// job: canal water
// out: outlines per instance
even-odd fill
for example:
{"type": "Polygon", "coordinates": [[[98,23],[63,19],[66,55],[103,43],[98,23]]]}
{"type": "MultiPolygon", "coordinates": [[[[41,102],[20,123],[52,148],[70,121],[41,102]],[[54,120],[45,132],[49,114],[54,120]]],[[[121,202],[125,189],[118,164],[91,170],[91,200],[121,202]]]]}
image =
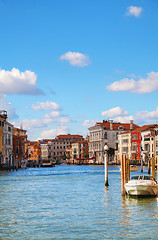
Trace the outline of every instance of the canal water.
{"type": "Polygon", "coordinates": [[[9,239],[20,240],[27,239],[31,240],[58,239],[99,239],[158,239],[158,198],[135,199],[121,196],[121,191],[120,166],[109,166],[109,188],[104,187],[104,166],[70,166],[64,165],[51,168],[33,168],[23,169],[13,172],[0,172],[0,240],[9,239]]]}

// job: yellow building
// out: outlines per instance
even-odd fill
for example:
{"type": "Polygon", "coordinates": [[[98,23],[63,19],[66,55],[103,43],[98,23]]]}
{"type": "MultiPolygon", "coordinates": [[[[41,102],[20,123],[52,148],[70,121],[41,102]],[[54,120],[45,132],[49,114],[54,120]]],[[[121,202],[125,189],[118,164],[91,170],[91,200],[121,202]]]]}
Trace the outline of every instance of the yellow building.
{"type": "Polygon", "coordinates": [[[12,133],[13,125],[7,121],[7,112],[5,110],[1,110],[0,113],[0,168],[7,168],[7,169],[12,167],[12,160],[13,148],[12,137],[12,133]]]}

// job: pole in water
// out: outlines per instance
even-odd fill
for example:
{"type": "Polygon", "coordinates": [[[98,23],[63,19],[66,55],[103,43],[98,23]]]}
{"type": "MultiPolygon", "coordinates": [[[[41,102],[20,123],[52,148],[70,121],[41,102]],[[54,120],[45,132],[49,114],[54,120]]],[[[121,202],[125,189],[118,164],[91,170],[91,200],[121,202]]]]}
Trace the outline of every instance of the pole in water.
{"type": "Polygon", "coordinates": [[[148,159],[148,174],[150,174],[150,159],[148,159]]]}
{"type": "Polygon", "coordinates": [[[157,159],[157,184],[158,182],[158,156],[156,157],[157,159]]]}
{"type": "Polygon", "coordinates": [[[143,172],[143,157],[141,155],[141,172],[143,172]]]}
{"type": "Polygon", "coordinates": [[[121,159],[121,188],[122,196],[126,195],[125,194],[125,188],[124,183],[125,185],[124,178],[124,158],[122,154],[121,159]]]}
{"type": "Polygon", "coordinates": [[[108,157],[107,150],[108,152],[108,147],[106,144],[104,147],[105,152],[104,157],[104,161],[105,175],[105,186],[109,186],[108,181],[108,157]]]}

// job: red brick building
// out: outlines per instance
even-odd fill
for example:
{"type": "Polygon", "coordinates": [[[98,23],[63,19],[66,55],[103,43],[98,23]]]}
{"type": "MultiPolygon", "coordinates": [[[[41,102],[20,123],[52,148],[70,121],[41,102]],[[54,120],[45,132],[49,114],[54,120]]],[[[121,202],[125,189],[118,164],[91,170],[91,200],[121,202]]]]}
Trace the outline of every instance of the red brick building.
{"type": "Polygon", "coordinates": [[[24,162],[24,161],[27,157],[27,136],[26,132],[28,131],[22,129],[13,127],[13,148],[14,160],[15,164],[18,164],[18,167],[21,167],[24,162]]]}

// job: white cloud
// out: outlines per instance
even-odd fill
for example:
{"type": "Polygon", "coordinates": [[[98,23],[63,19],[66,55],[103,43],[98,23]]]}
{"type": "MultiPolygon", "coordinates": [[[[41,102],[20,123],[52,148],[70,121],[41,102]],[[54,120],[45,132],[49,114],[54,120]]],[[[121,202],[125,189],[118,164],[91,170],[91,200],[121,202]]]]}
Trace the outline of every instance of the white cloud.
{"type": "Polygon", "coordinates": [[[97,121],[98,120],[86,120],[84,121],[83,121],[82,125],[86,127],[94,126],[97,121]]]}
{"type": "Polygon", "coordinates": [[[47,139],[54,138],[58,135],[63,134],[67,134],[68,132],[68,127],[66,126],[62,126],[60,127],[55,129],[47,130],[43,130],[41,133],[41,134],[38,139],[47,139]]]}
{"type": "Polygon", "coordinates": [[[128,112],[123,109],[119,107],[114,107],[116,108],[113,108],[109,110],[103,111],[101,114],[101,116],[112,117],[121,116],[119,115],[123,116],[127,116],[128,114],[128,112]]]}
{"type": "Polygon", "coordinates": [[[136,113],[135,115],[138,120],[141,119],[139,120],[144,119],[153,119],[158,120],[158,105],[154,111],[149,111],[151,112],[147,111],[141,111],[136,113]]]}
{"type": "Polygon", "coordinates": [[[0,110],[4,110],[8,112],[7,113],[9,120],[10,120],[18,118],[18,115],[16,114],[16,110],[14,106],[11,106],[13,105],[9,102],[8,101],[5,95],[4,94],[0,94],[0,110]]]}
{"type": "Polygon", "coordinates": [[[0,93],[9,94],[23,94],[36,95],[43,94],[42,90],[39,89],[36,85],[37,77],[35,73],[28,70],[24,72],[20,72],[19,69],[14,68],[10,71],[0,70],[0,93]]]}
{"type": "Polygon", "coordinates": [[[34,128],[41,128],[46,125],[45,124],[42,120],[41,122],[41,119],[35,119],[27,120],[29,119],[24,119],[24,120],[13,123],[15,125],[18,127],[20,127],[22,125],[24,129],[29,130],[33,129],[34,128]]]}
{"type": "Polygon", "coordinates": [[[141,7],[131,6],[127,8],[127,13],[125,14],[137,17],[141,17],[140,16],[143,9],[141,7]]]}
{"type": "Polygon", "coordinates": [[[133,80],[135,79],[130,79],[126,78],[119,81],[117,81],[108,86],[107,87],[108,90],[115,91],[128,91],[141,94],[153,92],[158,90],[158,72],[149,72],[151,73],[147,73],[147,78],[141,78],[137,81],[133,80]]]}
{"type": "Polygon", "coordinates": [[[68,61],[71,65],[76,66],[83,67],[88,65],[89,63],[90,65],[90,60],[88,56],[81,53],[76,52],[72,52],[70,51],[66,53],[65,54],[60,56],[60,60],[64,61],[62,60],[64,60],[68,61]]]}
{"type": "Polygon", "coordinates": [[[43,115],[43,118],[50,119],[57,117],[58,117],[60,116],[60,112],[58,111],[53,111],[47,114],[43,115]]]}
{"type": "Polygon", "coordinates": [[[44,102],[37,102],[36,104],[32,104],[31,106],[35,111],[46,110],[56,110],[60,109],[60,106],[54,102],[48,101],[44,102]]]}
{"type": "Polygon", "coordinates": [[[21,121],[17,121],[19,122],[13,123],[17,126],[20,126],[22,123],[23,128],[27,130],[29,130],[37,128],[41,128],[45,127],[50,124],[54,122],[55,122],[55,118],[59,116],[60,116],[60,112],[56,111],[52,112],[41,116],[41,118],[37,119],[29,119],[31,120],[25,119],[21,121]]]}
{"type": "Polygon", "coordinates": [[[113,120],[117,122],[124,122],[122,123],[130,122],[130,120],[134,120],[134,118],[131,114],[131,116],[119,116],[114,118],[113,120]]]}
{"type": "Polygon", "coordinates": [[[71,120],[69,116],[62,116],[59,121],[61,122],[59,123],[67,123],[71,122],[71,120]]]}

